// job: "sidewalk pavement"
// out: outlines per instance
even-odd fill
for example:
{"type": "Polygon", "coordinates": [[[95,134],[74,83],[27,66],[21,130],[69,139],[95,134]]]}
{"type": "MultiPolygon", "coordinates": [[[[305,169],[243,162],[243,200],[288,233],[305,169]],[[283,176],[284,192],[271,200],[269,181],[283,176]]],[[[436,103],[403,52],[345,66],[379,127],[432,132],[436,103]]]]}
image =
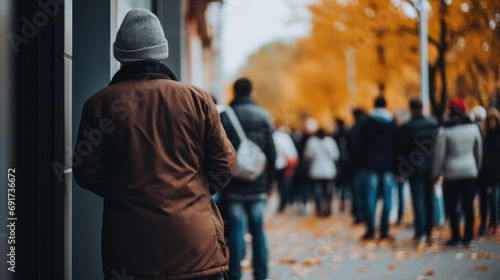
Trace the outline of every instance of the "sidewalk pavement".
{"type": "MultiPolygon", "coordinates": [[[[363,279],[386,279],[403,280],[408,279],[427,280],[470,280],[474,279],[489,280],[500,279],[500,237],[479,238],[471,247],[444,248],[442,244],[450,237],[448,226],[435,229],[433,233],[433,243],[430,247],[423,244],[416,246],[412,240],[413,232],[411,211],[406,211],[402,226],[391,226],[390,234],[394,237],[394,241],[377,241],[361,242],[360,239],[365,230],[363,225],[354,226],[347,208],[343,214],[336,211],[330,218],[317,218],[311,213],[312,206],[305,214],[289,208],[284,214],[276,214],[276,196],[272,196],[268,202],[266,220],[266,231],[269,253],[269,278],[277,280],[303,280],[326,279],[352,280],[363,279]]],[[[249,261],[244,266],[244,279],[249,280],[253,278],[251,274],[251,265],[249,261]]],[[[251,249],[249,245],[247,258],[251,259],[251,249]]],[[[339,205],[334,201],[334,206],[339,205]]]]}

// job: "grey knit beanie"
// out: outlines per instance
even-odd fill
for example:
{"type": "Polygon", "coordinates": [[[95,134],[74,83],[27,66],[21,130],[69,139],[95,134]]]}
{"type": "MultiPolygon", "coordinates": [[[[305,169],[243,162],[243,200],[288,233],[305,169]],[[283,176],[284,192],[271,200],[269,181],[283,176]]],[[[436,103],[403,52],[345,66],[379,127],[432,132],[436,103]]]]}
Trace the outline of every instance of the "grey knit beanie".
{"type": "Polygon", "coordinates": [[[168,58],[168,43],[159,20],[153,13],[145,9],[131,9],[126,15],[117,33],[115,41],[113,45],[113,52],[115,59],[123,63],[141,60],[150,60],[159,61],[168,58]]]}

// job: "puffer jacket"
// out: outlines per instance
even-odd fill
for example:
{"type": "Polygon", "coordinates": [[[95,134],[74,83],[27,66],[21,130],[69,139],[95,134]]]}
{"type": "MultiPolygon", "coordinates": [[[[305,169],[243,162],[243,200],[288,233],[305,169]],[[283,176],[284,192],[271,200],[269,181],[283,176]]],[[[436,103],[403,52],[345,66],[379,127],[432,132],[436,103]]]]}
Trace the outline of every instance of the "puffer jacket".
{"type": "Polygon", "coordinates": [[[483,167],[480,173],[481,180],[486,184],[493,185],[500,184],[500,128],[496,127],[498,128],[493,131],[489,132],[487,136],[484,138],[483,145],[483,167]]]}
{"type": "MultiPolygon", "coordinates": [[[[273,137],[273,127],[270,115],[266,110],[258,106],[256,102],[250,96],[242,96],[236,98],[230,105],[233,109],[247,137],[261,148],[267,159],[267,167],[261,175],[253,181],[246,181],[233,178],[221,194],[226,197],[233,199],[246,200],[260,199],[266,197],[266,192],[270,190],[275,176],[275,170],[276,152],[273,137]]],[[[238,136],[226,112],[221,112],[221,121],[229,139],[233,145],[236,151],[241,141],[238,136]]]]}
{"type": "Polygon", "coordinates": [[[397,170],[399,175],[400,175],[414,179],[430,179],[431,177],[436,141],[435,137],[438,132],[438,122],[434,119],[425,116],[421,114],[414,117],[400,128],[398,135],[398,151],[396,156],[398,165],[397,170]]]}
{"type": "Polygon", "coordinates": [[[91,96],[84,105],[76,146],[73,167],[75,179],[80,186],[104,198],[104,206],[102,230],[102,256],[105,279],[112,279],[123,273],[137,280],[166,280],[187,279],[212,275],[228,270],[228,256],[224,239],[224,226],[219,212],[211,196],[225,186],[234,172],[236,164],[235,152],[222,127],[216,107],[208,94],[199,88],[177,82],[175,76],[164,64],[141,61],[124,65],[116,74],[109,86],[91,96]]]}
{"type": "Polygon", "coordinates": [[[395,154],[394,150],[398,127],[391,113],[385,109],[381,108],[377,108],[372,113],[362,124],[360,136],[359,148],[360,150],[359,155],[362,168],[368,171],[377,172],[394,172],[395,168],[395,154]]]}
{"type": "Polygon", "coordinates": [[[439,129],[436,148],[434,156],[433,169],[433,178],[443,175],[444,180],[452,181],[456,180],[477,178],[482,164],[482,141],[480,132],[478,126],[470,121],[466,116],[453,116],[439,129]]]}
{"type": "Polygon", "coordinates": [[[335,162],[339,160],[340,154],[338,147],[335,141],[332,137],[327,136],[322,139],[314,136],[307,141],[304,157],[310,161],[309,178],[316,180],[330,180],[336,178],[337,172],[335,162]]]}

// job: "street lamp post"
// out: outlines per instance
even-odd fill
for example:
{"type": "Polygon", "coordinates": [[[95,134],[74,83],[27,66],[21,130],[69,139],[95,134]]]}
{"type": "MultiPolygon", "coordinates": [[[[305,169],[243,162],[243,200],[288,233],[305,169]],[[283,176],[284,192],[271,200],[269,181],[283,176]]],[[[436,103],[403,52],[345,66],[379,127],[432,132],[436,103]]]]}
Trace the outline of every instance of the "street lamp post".
{"type": "Polygon", "coordinates": [[[420,0],[420,22],[419,20],[420,28],[420,53],[421,75],[421,95],[423,106],[424,114],[428,115],[430,114],[429,105],[429,84],[428,61],[428,23],[426,5],[427,7],[427,0],[420,0]]]}

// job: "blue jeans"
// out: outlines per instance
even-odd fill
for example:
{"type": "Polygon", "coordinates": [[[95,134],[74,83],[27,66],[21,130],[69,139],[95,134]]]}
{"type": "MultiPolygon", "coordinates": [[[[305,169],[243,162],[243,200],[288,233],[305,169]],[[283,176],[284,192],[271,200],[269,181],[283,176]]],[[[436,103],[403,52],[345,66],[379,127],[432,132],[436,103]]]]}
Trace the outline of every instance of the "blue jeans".
{"type": "Polygon", "coordinates": [[[365,179],[365,175],[364,171],[359,171],[354,175],[352,179],[351,185],[352,191],[351,189],[352,198],[353,212],[355,219],[354,223],[358,223],[365,222],[366,218],[366,197],[364,185],[365,179]]]}
{"type": "Polygon", "coordinates": [[[497,184],[492,186],[492,191],[490,199],[490,227],[495,227],[499,225],[500,211],[500,185],[497,184]]]}
{"type": "Polygon", "coordinates": [[[280,170],[277,170],[276,173],[278,184],[278,192],[280,197],[280,201],[278,209],[278,212],[283,212],[287,204],[291,204],[293,203],[292,184],[292,179],[290,178],[286,178],[284,169],[280,170]]]}
{"type": "Polygon", "coordinates": [[[329,216],[331,213],[331,205],[333,194],[333,185],[329,184],[331,180],[312,180],[314,188],[315,198],[316,210],[316,214],[320,216],[329,216]]]}
{"type": "Polygon", "coordinates": [[[252,251],[254,274],[256,280],[266,279],[268,276],[267,257],[268,258],[265,234],[264,233],[264,221],[265,199],[260,200],[242,201],[231,200],[227,202],[227,219],[229,234],[228,246],[230,251],[229,268],[228,276],[231,280],[236,279],[240,279],[242,275],[240,265],[245,253],[245,243],[244,239],[245,229],[245,218],[248,218],[248,229],[252,237],[252,251]]]}
{"type": "Polygon", "coordinates": [[[375,215],[378,195],[380,191],[383,199],[383,210],[380,225],[380,238],[384,238],[388,236],[389,224],[389,216],[391,208],[392,198],[392,189],[394,185],[394,176],[389,172],[380,173],[371,171],[367,171],[365,176],[366,184],[366,196],[367,224],[368,228],[365,237],[368,238],[373,238],[375,231],[375,215]]]}
{"type": "Polygon", "coordinates": [[[419,238],[424,235],[430,238],[431,230],[432,232],[434,214],[433,216],[433,202],[434,194],[432,181],[429,179],[425,180],[421,179],[409,179],[411,190],[414,214],[415,230],[415,238],[419,238]]]}

